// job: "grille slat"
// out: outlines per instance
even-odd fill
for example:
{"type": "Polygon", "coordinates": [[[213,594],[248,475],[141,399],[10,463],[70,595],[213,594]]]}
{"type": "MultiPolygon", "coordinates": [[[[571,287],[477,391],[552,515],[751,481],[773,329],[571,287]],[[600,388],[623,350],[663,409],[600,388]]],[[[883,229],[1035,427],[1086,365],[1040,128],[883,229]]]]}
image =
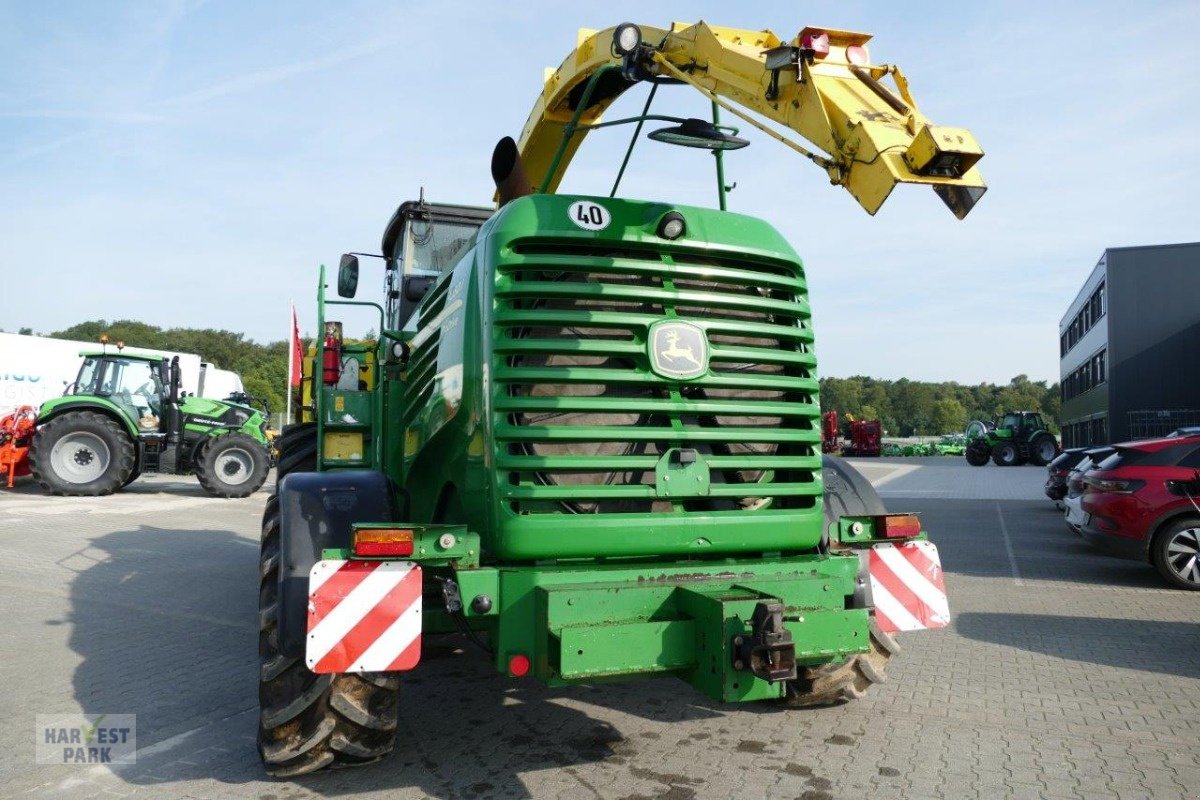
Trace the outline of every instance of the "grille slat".
{"type": "Polygon", "coordinates": [[[820,441],[819,431],[784,430],[743,427],[702,428],[696,427],[682,429],[644,426],[617,427],[556,427],[506,424],[496,426],[495,432],[498,439],[509,441],[562,442],[619,442],[630,441],[647,442],[672,441],[684,443],[705,442],[745,442],[814,444],[820,441]]]}
{"type": "MultiPolygon", "coordinates": [[[[636,408],[637,412],[666,414],[675,413],[686,415],[731,415],[744,414],[751,410],[757,415],[774,416],[799,416],[813,419],[817,414],[810,403],[771,403],[759,401],[749,408],[745,402],[676,400],[667,398],[663,399],[640,399],[636,408]]],[[[496,410],[519,412],[627,412],[630,408],[627,400],[615,397],[506,397],[497,399],[496,410]]]]}
{"type": "MultiPolygon", "coordinates": [[[[582,367],[571,367],[569,371],[548,367],[503,367],[496,370],[496,377],[501,382],[517,384],[559,383],[566,384],[571,383],[590,384],[605,383],[641,385],[665,389],[672,384],[656,375],[625,370],[582,367]]],[[[747,390],[762,389],[788,390],[811,393],[816,392],[819,384],[815,378],[795,378],[785,375],[770,375],[748,372],[730,374],[720,373],[695,381],[690,385],[700,388],[743,389],[747,390]]]]}
{"type": "MultiPolygon", "coordinates": [[[[622,258],[603,259],[605,269],[626,274],[668,277],[675,281],[692,280],[745,285],[749,280],[759,287],[780,289],[791,292],[803,291],[806,287],[805,281],[799,277],[767,272],[750,272],[746,270],[709,266],[693,266],[687,263],[678,261],[656,263],[622,258]]],[[[563,272],[591,272],[595,269],[599,259],[583,257],[558,256],[549,264],[545,258],[518,257],[506,261],[499,269],[500,274],[510,274],[533,270],[549,270],[563,272]]]]}

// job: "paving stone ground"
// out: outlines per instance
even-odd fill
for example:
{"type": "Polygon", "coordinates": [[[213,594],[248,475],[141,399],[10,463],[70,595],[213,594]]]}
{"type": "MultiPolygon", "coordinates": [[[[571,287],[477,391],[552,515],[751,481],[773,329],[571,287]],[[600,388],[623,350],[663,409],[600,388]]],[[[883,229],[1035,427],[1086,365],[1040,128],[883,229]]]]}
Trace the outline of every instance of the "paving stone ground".
{"type": "Polygon", "coordinates": [[[257,522],[266,493],[239,502],[207,499],[194,483],[150,478],[111,498],[46,498],[23,486],[0,500],[0,728],[0,796],[86,798],[487,798],[807,798],[1200,798],[1200,594],[1166,589],[1150,566],[1100,557],[1069,532],[1040,490],[1042,469],[970,467],[958,459],[860,461],[892,507],[920,511],[942,554],[955,622],[947,630],[904,636],[888,682],[850,705],[806,712],[712,703],[674,679],[558,690],[498,677],[470,647],[440,646],[405,680],[399,748],[385,763],[286,783],[263,779],[254,749],[257,522]],[[33,757],[36,713],[137,713],[138,763],[121,768],[38,766],[33,757]]]}

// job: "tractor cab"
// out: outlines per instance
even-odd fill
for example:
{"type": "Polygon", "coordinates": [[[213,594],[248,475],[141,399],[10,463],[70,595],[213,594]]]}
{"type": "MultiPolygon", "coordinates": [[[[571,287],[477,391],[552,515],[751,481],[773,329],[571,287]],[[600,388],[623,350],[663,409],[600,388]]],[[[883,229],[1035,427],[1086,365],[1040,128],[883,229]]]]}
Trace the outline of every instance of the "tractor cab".
{"type": "Polygon", "coordinates": [[[458,260],[474,243],[479,228],[495,212],[491,208],[427,203],[422,194],[421,200],[403,202],[387,224],[382,242],[382,253],[386,262],[385,285],[386,308],[385,317],[387,330],[400,330],[429,290],[458,260]]]}
{"type": "Polygon", "coordinates": [[[164,358],[104,352],[83,355],[83,360],[76,381],[68,387],[68,395],[89,395],[106,398],[120,408],[130,419],[135,421],[139,432],[159,431],[169,393],[167,387],[171,385],[168,362],[164,358]]]}
{"type": "Polygon", "coordinates": [[[1040,414],[1036,412],[1022,411],[1020,412],[1006,412],[998,422],[995,427],[997,434],[1003,438],[1011,438],[1024,441],[1045,427],[1040,414]]]}

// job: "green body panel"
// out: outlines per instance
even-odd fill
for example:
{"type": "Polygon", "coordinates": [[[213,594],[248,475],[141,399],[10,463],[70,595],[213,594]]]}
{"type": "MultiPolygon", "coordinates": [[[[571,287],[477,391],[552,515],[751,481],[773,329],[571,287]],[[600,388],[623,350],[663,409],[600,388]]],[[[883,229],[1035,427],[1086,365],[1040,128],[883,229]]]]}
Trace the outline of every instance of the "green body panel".
{"type": "Polygon", "coordinates": [[[783,601],[799,664],[814,664],[840,659],[868,648],[867,609],[847,609],[846,598],[853,594],[859,558],[851,555],[623,566],[590,564],[576,567],[506,567],[456,572],[465,604],[478,594],[487,594],[496,602],[486,620],[471,612],[468,617],[493,634],[497,669],[504,671],[511,656],[522,653],[532,658],[534,675],[554,686],[624,675],[673,673],[716,700],[737,701],[781,696],[782,684],[772,684],[733,666],[732,638],[750,634],[750,619],[758,602],[777,598],[783,601]]]}
{"type": "Polygon", "coordinates": [[[544,196],[525,197],[508,205],[483,227],[474,247],[428,295],[409,331],[412,355],[404,378],[405,392],[390,392],[384,440],[404,445],[404,462],[384,466],[406,488],[413,521],[431,521],[447,508],[461,508],[462,520],[482,534],[485,556],[499,561],[779,551],[804,551],[816,546],[822,517],[817,392],[805,281],[799,259],[779,234],[761,220],[712,210],[603,199],[613,221],[603,232],[586,231],[571,223],[567,210],[576,197],[544,196]],[[801,453],[773,458],[701,454],[701,461],[716,469],[751,465],[794,470],[804,478],[796,482],[771,482],[755,489],[688,478],[693,491],[666,491],[659,485],[540,484],[529,477],[534,471],[603,468],[663,470],[660,456],[624,456],[604,460],[514,453],[514,442],[661,440],[681,449],[746,437],[793,447],[801,453]],[[804,368],[806,377],[720,373],[715,370],[691,381],[671,381],[649,370],[645,332],[662,319],[687,318],[710,336],[764,334],[792,344],[792,350],[739,348],[710,341],[711,360],[757,359],[804,368]],[[513,414],[544,411],[617,412],[629,407],[619,398],[514,396],[509,387],[550,380],[560,383],[618,380],[645,386],[659,397],[637,401],[639,411],[660,412],[664,421],[658,426],[575,426],[554,429],[512,425],[513,414]],[[554,270],[620,275],[658,273],[668,282],[717,278],[748,283],[791,295],[790,300],[670,287],[631,291],[607,285],[572,286],[569,281],[516,280],[520,272],[549,263],[554,270]],[[763,497],[759,511],[686,512],[678,506],[667,513],[578,515],[554,513],[557,501],[599,497],[632,499],[740,496],[763,497]],[[681,415],[745,415],[747,403],[682,398],[681,385],[693,391],[737,385],[748,390],[793,392],[789,400],[751,406],[753,413],[777,415],[790,423],[771,430],[706,429],[680,423],[681,415]],[[615,375],[585,367],[548,370],[512,366],[514,358],[550,349],[587,355],[623,348],[638,366],[615,375]],[[541,297],[596,295],[603,304],[649,296],[663,307],[662,313],[592,310],[551,312],[525,307],[541,297]],[[525,340],[513,333],[540,324],[568,324],[629,332],[626,341],[581,337],[567,344],[525,340]],[[615,244],[645,258],[571,255],[549,259],[519,253],[530,242],[595,249],[615,244]],[[677,306],[726,308],[735,313],[767,308],[778,314],[776,324],[686,316],[677,306]],[[673,208],[686,216],[689,233],[675,242],[665,242],[654,233],[659,218],[673,208]],[[777,509],[781,497],[790,498],[793,508],[777,509]],[[402,419],[403,432],[389,427],[402,419]]]}
{"type": "Polygon", "coordinates": [[[214,436],[232,429],[247,434],[265,446],[268,444],[263,428],[265,418],[260,410],[244,405],[225,401],[189,396],[180,403],[180,410],[183,415],[201,418],[187,421],[184,427],[185,436],[191,434],[214,436]],[[247,415],[245,420],[239,425],[235,427],[218,420],[231,409],[240,410],[247,415]]]}

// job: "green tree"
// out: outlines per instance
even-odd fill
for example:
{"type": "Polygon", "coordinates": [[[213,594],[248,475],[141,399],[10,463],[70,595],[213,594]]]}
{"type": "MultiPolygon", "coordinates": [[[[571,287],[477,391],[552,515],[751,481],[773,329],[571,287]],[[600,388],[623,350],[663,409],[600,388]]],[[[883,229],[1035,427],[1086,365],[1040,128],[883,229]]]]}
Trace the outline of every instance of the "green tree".
{"type": "Polygon", "coordinates": [[[967,421],[967,411],[955,397],[949,396],[943,396],[935,402],[931,411],[931,424],[933,431],[942,434],[960,432],[965,429],[967,421]]]}

